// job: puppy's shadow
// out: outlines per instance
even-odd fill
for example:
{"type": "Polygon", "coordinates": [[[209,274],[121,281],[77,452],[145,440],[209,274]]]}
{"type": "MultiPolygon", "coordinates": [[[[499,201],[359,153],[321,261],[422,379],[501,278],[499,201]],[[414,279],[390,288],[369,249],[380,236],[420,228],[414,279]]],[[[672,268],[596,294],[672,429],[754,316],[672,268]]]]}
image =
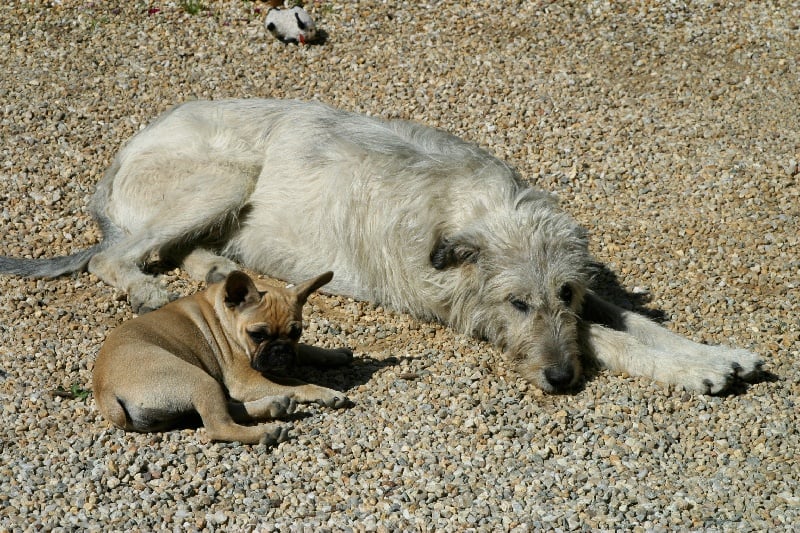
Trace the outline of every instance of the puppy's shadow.
{"type": "Polygon", "coordinates": [[[391,367],[400,363],[400,359],[394,356],[383,359],[376,359],[370,356],[356,353],[351,363],[342,366],[328,367],[301,365],[296,367],[286,374],[286,376],[304,381],[313,384],[334,389],[346,393],[350,390],[369,382],[375,373],[385,368],[391,367]]]}

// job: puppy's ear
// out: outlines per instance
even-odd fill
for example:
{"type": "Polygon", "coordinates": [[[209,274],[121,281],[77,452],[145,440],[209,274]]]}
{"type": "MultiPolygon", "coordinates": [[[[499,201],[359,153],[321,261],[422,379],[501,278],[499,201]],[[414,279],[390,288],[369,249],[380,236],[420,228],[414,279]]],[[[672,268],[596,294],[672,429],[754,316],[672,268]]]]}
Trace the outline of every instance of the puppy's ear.
{"type": "Polygon", "coordinates": [[[225,304],[230,308],[246,305],[251,305],[259,302],[262,296],[249,276],[243,272],[239,271],[233,271],[227,277],[225,281],[225,304]]]}
{"type": "Polygon", "coordinates": [[[455,266],[459,266],[464,264],[477,262],[480,252],[480,247],[475,243],[464,237],[448,238],[441,235],[436,241],[430,255],[430,260],[433,267],[438,270],[446,269],[455,266]]]}
{"type": "Polygon", "coordinates": [[[330,282],[333,277],[333,272],[329,271],[316,277],[303,282],[299,284],[295,287],[295,293],[297,297],[297,300],[302,306],[305,302],[310,294],[329,282],[330,282]]]}

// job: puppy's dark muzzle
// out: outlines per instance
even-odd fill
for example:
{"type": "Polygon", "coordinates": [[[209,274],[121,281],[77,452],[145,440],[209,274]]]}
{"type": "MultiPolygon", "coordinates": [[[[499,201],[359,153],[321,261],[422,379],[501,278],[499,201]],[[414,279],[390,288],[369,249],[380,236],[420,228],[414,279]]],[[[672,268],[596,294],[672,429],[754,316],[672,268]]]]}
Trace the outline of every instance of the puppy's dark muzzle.
{"type": "Polygon", "coordinates": [[[251,363],[252,368],[260,372],[273,373],[284,373],[291,369],[295,364],[296,360],[296,352],[294,344],[290,341],[284,340],[275,341],[262,343],[258,348],[254,358],[251,363]]]}

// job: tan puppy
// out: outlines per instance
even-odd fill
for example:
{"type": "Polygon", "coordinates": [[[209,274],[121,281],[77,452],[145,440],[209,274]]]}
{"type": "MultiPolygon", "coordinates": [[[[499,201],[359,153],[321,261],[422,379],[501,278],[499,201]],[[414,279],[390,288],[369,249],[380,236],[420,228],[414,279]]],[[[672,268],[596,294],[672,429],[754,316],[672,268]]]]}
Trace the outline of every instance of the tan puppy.
{"type": "Polygon", "coordinates": [[[294,411],[295,403],[317,402],[330,407],[342,407],[348,400],[338,391],[283,377],[278,384],[264,376],[294,363],[341,365],[353,360],[350,349],[327,350],[298,343],[302,330],[302,308],[309,294],[331,280],[334,274],[328,272],[290,288],[263,286],[257,288],[253,280],[241,271],[233,271],[222,281],[197,294],[177,300],[158,310],[123,323],[110,334],[100,351],[94,369],[93,383],[97,404],[103,416],[122,429],[146,432],[164,430],[179,424],[188,416],[199,414],[212,440],[273,444],[287,439],[287,427],[277,423],[246,426],[240,424],[284,416],[294,411]]]}

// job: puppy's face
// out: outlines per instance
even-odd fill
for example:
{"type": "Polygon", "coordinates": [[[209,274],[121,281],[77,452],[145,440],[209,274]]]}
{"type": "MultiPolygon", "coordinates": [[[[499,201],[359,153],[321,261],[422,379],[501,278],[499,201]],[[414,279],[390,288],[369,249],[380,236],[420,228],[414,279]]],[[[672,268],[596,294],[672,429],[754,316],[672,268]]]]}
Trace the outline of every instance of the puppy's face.
{"type": "Polygon", "coordinates": [[[331,280],[333,274],[329,272],[292,287],[283,288],[270,286],[258,290],[255,284],[246,274],[237,271],[230,274],[225,281],[224,304],[232,317],[230,329],[249,358],[251,367],[262,373],[283,373],[295,364],[298,343],[302,333],[302,308],[309,294],[331,280]]]}
{"type": "Polygon", "coordinates": [[[295,363],[297,344],[302,332],[302,317],[287,306],[283,298],[276,298],[272,293],[266,293],[262,300],[261,311],[265,311],[264,315],[272,315],[268,321],[257,321],[246,325],[244,329],[247,339],[252,368],[260,372],[281,374],[292,368],[295,363]]]}

